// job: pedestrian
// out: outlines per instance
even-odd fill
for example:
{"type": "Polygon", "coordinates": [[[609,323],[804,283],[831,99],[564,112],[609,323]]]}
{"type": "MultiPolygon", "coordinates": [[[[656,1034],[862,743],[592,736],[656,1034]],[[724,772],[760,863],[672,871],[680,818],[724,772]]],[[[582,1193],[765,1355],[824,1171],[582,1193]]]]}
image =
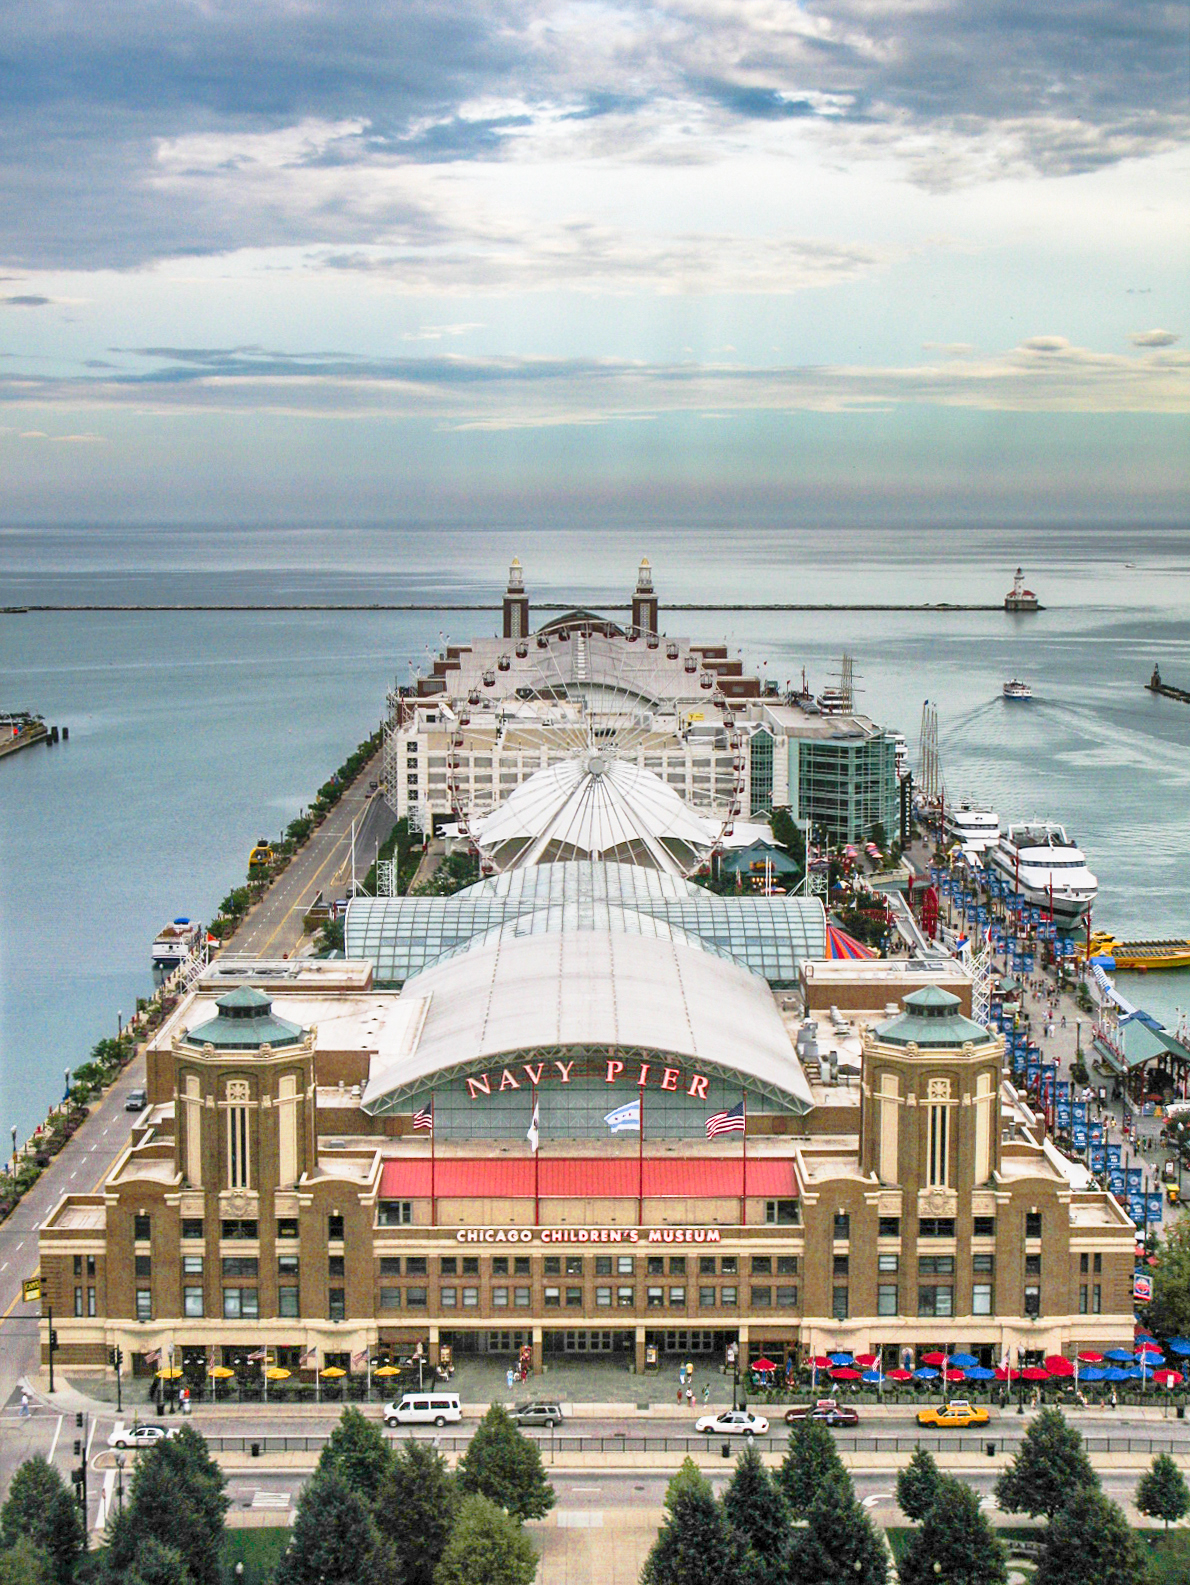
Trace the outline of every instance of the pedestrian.
{"type": "Polygon", "coordinates": [[[684,1394],[684,1389],[683,1385],[680,1381],[676,1391],[676,1400],[679,1405],[683,1402],[684,1394]]]}
{"type": "Polygon", "coordinates": [[[686,1380],[686,1376],[687,1372],[685,1363],[681,1363],[679,1370],[679,1385],[684,1387],[686,1380]]]}
{"type": "Polygon", "coordinates": [[[506,1372],[506,1378],[507,1388],[511,1391],[516,1378],[516,1374],[512,1366],[509,1366],[506,1372]]]}
{"type": "Polygon", "coordinates": [[[703,1395],[703,1403],[704,1407],[709,1405],[710,1393],[710,1383],[708,1382],[704,1384],[703,1395]]]}
{"type": "Polygon", "coordinates": [[[694,1392],[692,1386],[688,1386],[686,1390],[686,1401],[688,1409],[693,1410],[695,1399],[694,1392]]]}
{"type": "Polygon", "coordinates": [[[30,1406],[28,1393],[22,1390],[20,1408],[20,1418],[25,1419],[30,1418],[30,1406]]]}

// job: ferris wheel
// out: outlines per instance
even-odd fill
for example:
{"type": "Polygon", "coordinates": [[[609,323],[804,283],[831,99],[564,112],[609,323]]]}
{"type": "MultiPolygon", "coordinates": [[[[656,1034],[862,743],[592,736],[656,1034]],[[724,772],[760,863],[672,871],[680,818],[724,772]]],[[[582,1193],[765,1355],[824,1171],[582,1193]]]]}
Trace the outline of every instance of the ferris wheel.
{"type": "Polygon", "coordinates": [[[655,633],[609,632],[605,625],[562,627],[513,642],[481,684],[494,687],[500,671],[516,668],[517,688],[486,709],[481,688],[474,688],[460,707],[448,745],[447,780],[452,810],[461,834],[479,855],[485,874],[506,868],[489,817],[539,770],[553,769],[557,787],[543,790],[546,801],[599,793],[605,801],[635,799],[664,821],[663,802],[669,802],[669,819],[681,825],[674,804],[701,823],[701,836],[694,842],[687,823],[684,839],[674,841],[677,871],[689,875],[699,870],[722,848],[742,810],[746,776],[747,735],[734,718],[712,672],[697,657],[655,633]],[[721,730],[708,735],[706,751],[710,768],[704,800],[693,807],[644,763],[646,753],[684,748],[692,695],[707,702],[707,716],[718,715],[721,730]],[[495,767],[515,752],[524,772],[519,784],[501,784],[495,767]],[[486,753],[491,746],[493,774],[481,784],[470,772],[476,750],[486,753]]]}

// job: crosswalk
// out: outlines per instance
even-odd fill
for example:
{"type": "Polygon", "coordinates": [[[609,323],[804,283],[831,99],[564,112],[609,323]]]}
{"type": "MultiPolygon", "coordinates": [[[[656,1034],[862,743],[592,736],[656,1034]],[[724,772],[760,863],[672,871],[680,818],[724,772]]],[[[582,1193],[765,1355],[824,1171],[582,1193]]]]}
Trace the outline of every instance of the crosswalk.
{"type": "Polygon", "coordinates": [[[253,1509],[286,1510],[291,1506],[291,1498],[289,1493],[284,1491],[273,1491],[257,1490],[253,1496],[251,1505],[253,1509]]]}

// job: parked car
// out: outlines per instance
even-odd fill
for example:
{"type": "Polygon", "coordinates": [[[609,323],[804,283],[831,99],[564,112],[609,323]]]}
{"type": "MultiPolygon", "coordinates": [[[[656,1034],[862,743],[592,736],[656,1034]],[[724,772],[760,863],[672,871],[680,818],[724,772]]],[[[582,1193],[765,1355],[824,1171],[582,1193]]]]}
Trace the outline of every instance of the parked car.
{"type": "Polygon", "coordinates": [[[555,1400],[534,1400],[518,1404],[512,1412],[512,1418],[519,1425],[543,1425],[551,1428],[561,1424],[564,1418],[560,1403],[555,1400]]]}
{"type": "Polygon", "coordinates": [[[858,1412],[852,1407],[838,1404],[834,1399],[818,1400],[814,1405],[795,1405],[786,1411],[785,1420],[788,1425],[807,1418],[835,1427],[856,1425],[859,1421],[858,1412]]]}
{"type": "Polygon", "coordinates": [[[769,1432],[769,1420],[744,1409],[722,1411],[717,1415],[700,1417],[696,1422],[695,1429],[697,1433],[740,1435],[748,1437],[769,1432]]]}
{"type": "Polygon", "coordinates": [[[439,1427],[461,1420],[461,1401],[458,1393],[429,1390],[424,1391],[408,1392],[398,1401],[394,1401],[386,1405],[383,1412],[385,1424],[390,1427],[400,1424],[431,1423],[439,1427]]]}
{"type": "Polygon", "coordinates": [[[987,1408],[975,1405],[963,1400],[955,1400],[943,1406],[931,1406],[918,1411],[917,1424],[926,1426],[965,1428],[989,1423],[989,1414],[987,1408]]]}
{"type": "Polygon", "coordinates": [[[167,1428],[151,1423],[128,1426],[118,1423],[109,1436],[108,1443],[110,1447],[124,1449],[140,1449],[151,1448],[161,1441],[178,1436],[178,1428],[174,1427],[167,1428]]]}
{"type": "Polygon", "coordinates": [[[125,1104],[125,1112],[140,1112],[148,1106],[147,1092],[144,1088],[136,1088],[129,1092],[125,1104]]]}

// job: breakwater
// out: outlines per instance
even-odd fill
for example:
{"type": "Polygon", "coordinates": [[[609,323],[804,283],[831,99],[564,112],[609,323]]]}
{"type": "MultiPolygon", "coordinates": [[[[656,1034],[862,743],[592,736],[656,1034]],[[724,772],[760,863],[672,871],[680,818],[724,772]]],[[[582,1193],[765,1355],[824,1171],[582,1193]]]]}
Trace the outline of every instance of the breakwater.
{"type": "MultiPolygon", "coordinates": [[[[107,603],[90,602],[84,603],[50,603],[0,608],[0,615],[107,613],[267,613],[271,612],[406,613],[481,613],[502,611],[500,603],[415,602],[357,602],[107,603]]],[[[841,613],[854,612],[885,613],[893,612],[950,614],[959,613],[1005,613],[1003,603],[960,603],[938,602],[910,603],[809,603],[774,602],[687,603],[665,601],[666,612],[707,613],[841,613]]],[[[562,613],[573,609],[572,603],[534,600],[533,610],[562,613]]],[[[629,602],[599,602],[599,609],[610,611],[631,610],[629,602]]]]}

